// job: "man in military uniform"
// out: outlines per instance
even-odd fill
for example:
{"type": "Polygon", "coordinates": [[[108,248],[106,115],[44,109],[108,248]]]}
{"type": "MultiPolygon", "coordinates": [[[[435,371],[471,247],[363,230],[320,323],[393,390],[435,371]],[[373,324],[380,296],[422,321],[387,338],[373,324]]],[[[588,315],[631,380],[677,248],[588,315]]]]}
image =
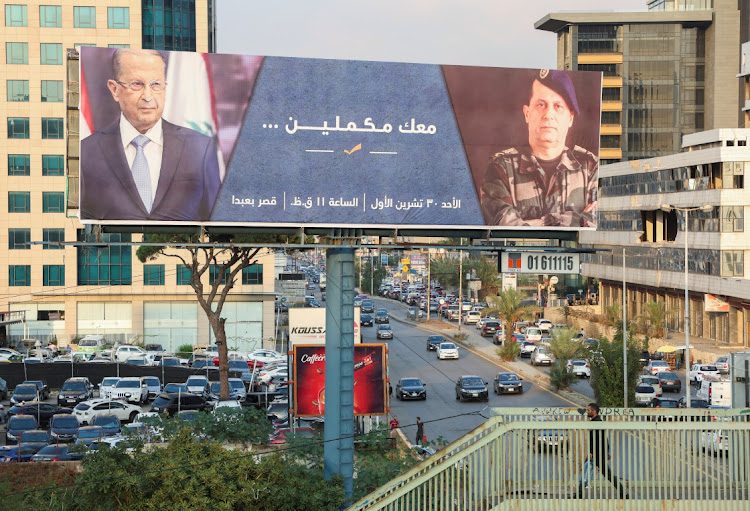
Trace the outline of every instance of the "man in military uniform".
{"type": "Polygon", "coordinates": [[[598,160],[594,154],[578,146],[570,148],[566,145],[567,133],[580,113],[574,86],[566,71],[543,70],[532,80],[528,105],[522,106],[529,133],[529,145],[505,150],[492,155],[482,188],[481,205],[488,225],[513,226],[541,226],[596,227],[597,180],[598,160]]]}

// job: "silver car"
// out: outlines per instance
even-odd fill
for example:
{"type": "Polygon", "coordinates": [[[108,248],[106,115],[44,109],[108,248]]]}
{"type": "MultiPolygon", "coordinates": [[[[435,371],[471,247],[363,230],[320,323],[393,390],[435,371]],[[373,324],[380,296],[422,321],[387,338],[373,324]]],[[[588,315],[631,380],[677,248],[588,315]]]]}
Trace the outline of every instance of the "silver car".
{"type": "Polygon", "coordinates": [[[551,365],[554,361],[554,357],[551,352],[548,351],[546,347],[542,346],[537,346],[531,356],[531,365],[551,365]]]}

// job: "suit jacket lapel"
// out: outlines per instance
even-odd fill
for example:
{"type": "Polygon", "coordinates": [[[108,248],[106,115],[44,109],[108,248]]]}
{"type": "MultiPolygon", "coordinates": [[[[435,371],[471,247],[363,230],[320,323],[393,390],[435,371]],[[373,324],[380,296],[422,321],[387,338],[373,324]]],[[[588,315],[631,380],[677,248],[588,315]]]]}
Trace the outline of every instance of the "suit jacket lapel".
{"type": "Polygon", "coordinates": [[[137,205],[144,215],[148,215],[133,178],[132,173],[127,161],[122,144],[122,138],[120,133],[119,120],[116,124],[106,129],[103,134],[104,135],[100,140],[100,147],[101,153],[112,172],[120,182],[122,189],[126,191],[132,204],[137,205]]]}
{"type": "Polygon", "coordinates": [[[157,210],[158,206],[165,196],[168,189],[177,172],[180,155],[182,154],[183,143],[183,139],[179,132],[179,128],[175,125],[163,120],[163,138],[164,142],[160,174],[157,188],[152,209],[152,213],[157,210]]]}

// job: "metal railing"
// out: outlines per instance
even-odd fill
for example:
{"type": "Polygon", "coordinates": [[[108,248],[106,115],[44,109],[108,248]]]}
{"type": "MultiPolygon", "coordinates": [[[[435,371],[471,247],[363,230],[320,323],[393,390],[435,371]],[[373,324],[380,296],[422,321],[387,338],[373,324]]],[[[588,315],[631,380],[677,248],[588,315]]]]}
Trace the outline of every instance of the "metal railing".
{"type": "Polygon", "coordinates": [[[494,415],[482,425],[353,505],[352,510],[426,511],[451,510],[622,509],[709,509],[718,505],[723,510],[750,510],[750,410],[724,410],[602,409],[603,422],[591,422],[577,409],[543,408],[493,408],[494,415]],[[594,463],[585,464],[591,456],[594,463]]]}

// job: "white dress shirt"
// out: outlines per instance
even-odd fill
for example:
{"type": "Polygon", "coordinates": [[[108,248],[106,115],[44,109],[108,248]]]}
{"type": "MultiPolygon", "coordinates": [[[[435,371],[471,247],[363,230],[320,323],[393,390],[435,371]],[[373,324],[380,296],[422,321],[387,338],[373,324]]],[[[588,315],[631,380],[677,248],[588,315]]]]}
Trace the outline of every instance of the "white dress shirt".
{"type": "MultiPolygon", "coordinates": [[[[162,121],[160,118],[155,125],[144,134],[150,139],[150,142],[144,146],[144,154],[148,163],[151,181],[152,201],[155,197],[159,179],[163,152],[163,138],[162,121]]],[[[141,133],[133,127],[121,113],[120,122],[120,129],[123,147],[129,168],[131,168],[135,159],[137,150],[132,141],[141,133]]]]}

